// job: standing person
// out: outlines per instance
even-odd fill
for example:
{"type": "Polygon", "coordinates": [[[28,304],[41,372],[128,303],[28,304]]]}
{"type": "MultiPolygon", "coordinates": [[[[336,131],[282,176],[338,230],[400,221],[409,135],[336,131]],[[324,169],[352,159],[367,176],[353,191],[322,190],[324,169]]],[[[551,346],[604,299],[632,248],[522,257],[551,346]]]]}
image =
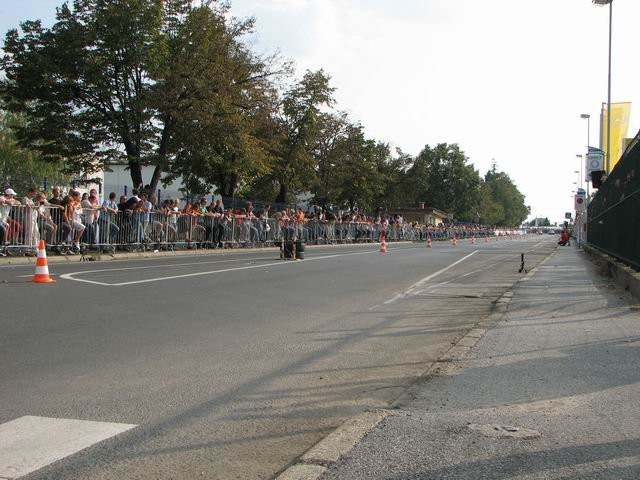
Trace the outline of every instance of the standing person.
{"type": "Polygon", "coordinates": [[[59,187],[54,187],[52,190],[52,197],[48,200],[49,204],[61,207],[62,205],[62,200],[61,191],[59,187]]]}
{"type": "Polygon", "coordinates": [[[209,211],[213,216],[213,238],[214,246],[218,248],[223,248],[223,240],[225,228],[223,222],[223,218],[225,211],[224,207],[221,200],[218,199],[209,206],[209,211]]]}
{"type": "MultiPolygon", "coordinates": [[[[49,207],[49,214],[54,223],[56,224],[58,235],[63,231],[63,213],[62,202],[63,198],[61,194],[61,189],[58,187],[53,187],[52,192],[52,197],[48,201],[49,207]]],[[[60,244],[59,239],[57,235],[55,243],[60,244]]]]}
{"type": "Polygon", "coordinates": [[[130,229],[129,234],[125,240],[125,241],[133,243],[140,243],[142,239],[142,226],[140,210],[142,205],[138,189],[134,188],[132,191],[132,195],[124,204],[123,208],[129,219],[130,229]]]}
{"type": "Polygon", "coordinates": [[[96,241],[98,225],[97,224],[99,211],[100,207],[97,203],[97,192],[93,189],[92,192],[89,196],[83,195],[81,202],[82,213],[84,220],[85,230],[84,235],[84,239],[88,244],[93,245],[96,241]]]}
{"type": "Polygon", "coordinates": [[[199,204],[199,211],[200,215],[198,219],[198,224],[204,231],[204,244],[210,244],[213,242],[212,235],[213,228],[212,227],[212,214],[209,210],[207,203],[206,197],[201,197],[199,204]]]}
{"type": "Polygon", "coordinates": [[[271,228],[268,222],[270,214],[270,205],[266,203],[263,209],[259,215],[259,220],[257,224],[260,238],[260,241],[264,243],[268,241],[268,233],[270,232],[271,228]]]}
{"type": "Polygon", "coordinates": [[[124,212],[126,208],[127,201],[127,197],[125,195],[121,195],[119,198],[118,205],[118,210],[122,212],[124,212]]]}
{"type": "Polygon", "coordinates": [[[35,200],[39,230],[42,238],[46,241],[48,245],[54,245],[56,241],[58,227],[50,215],[50,209],[47,203],[45,194],[43,192],[36,195],[35,200]]]}
{"type": "Polygon", "coordinates": [[[80,192],[76,190],[72,190],[69,196],[63,199],[64,209],[64,222],[69,233],[69,239],[72,243],[72,253],[78,253],[80,250],[80,240],[85,229],[85,227],[81,220],[82,209],[80,204],[81,200],[80,192]]]}
{"type": "Polygon", "coordinates": [[[10,228],[10,216],[11,204],[8,200],[4,195],[0,195],[0,256],[6,256],[6,243],[8,243],[10,228]]]}
{"type": "Polygon", "coordinates": [[[17,242],[17,240],[22,231],[22,225],[14,218],[16,215],[13,207],[20,206],[20,202],[15,198],[16,192],[11,188],[7,188],[4,193],[5,198],[3,219],[7,222],[8,226],[5,242],[9,243],[13,241],[17,242]]]}
{"type": "Polygon", "coordinates": [[[108,199],[105,199],[102,205],[103,214],[99,217],[100,231],[100,239],[101,243],[113,244],[117,242],[117,239],[120,229],[118,225],[117,218],[119,210],[116,200],[116,192],[111,192],[108,197],[108,199]]]}
{"type": "Polygon", "coordinates": [[[37,189],[34,187],[29,187],[25,193],[23,200],[22,198],[24,229],[25,235],[24,242],[28,249],[28,251],[24,255],[31,256],[35,255],[39,240],[40,240],[40,233],[38,227],[38,215],[34,201],[37,194],[37,189]]]}
{"type": "Polygon", "coordinates": [[[255,247],[255,243],[257,243],[260,237],[259,231],[256,225],[258,224],[257,218],[254,212],[254,209],[251,203],[249,201],[245,214],[245,219],[244,223],[247,230],[247,243],[255,247]]]}
{"type": "Polygon", "coordinates": [[[166,238],[167,242],[171,242],[175,243],[178,239],[178,218],[180,213],[178,207],[177,200],[172,199],[168,199],[166,207],[164,211],[165,215],[167,215],[167,225],[166,238]]]}

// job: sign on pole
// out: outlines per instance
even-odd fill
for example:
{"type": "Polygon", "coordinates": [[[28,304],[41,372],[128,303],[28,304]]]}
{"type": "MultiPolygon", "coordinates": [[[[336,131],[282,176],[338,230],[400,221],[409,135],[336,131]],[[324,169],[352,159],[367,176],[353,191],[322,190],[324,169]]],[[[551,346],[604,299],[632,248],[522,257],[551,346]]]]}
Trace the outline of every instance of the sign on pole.
{"type": "Polygon", "coordinates": [[[604,152],[601,150],[593,147],[589,147],[585,162],[585,181],[591,181],[591,173],[595,171],[604,171],[604,152]]]}

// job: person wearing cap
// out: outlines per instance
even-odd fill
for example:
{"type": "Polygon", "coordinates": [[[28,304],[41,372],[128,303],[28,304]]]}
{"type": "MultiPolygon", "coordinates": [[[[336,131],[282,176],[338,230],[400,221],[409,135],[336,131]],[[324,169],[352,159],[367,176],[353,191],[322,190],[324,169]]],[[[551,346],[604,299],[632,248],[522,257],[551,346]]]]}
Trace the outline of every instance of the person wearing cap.
{"type": "Polygon", "coordinates": [[[4,245],[10,242],[18,236],[22,230],[22,226],[12,217],[12,207],[20,205],[20,202],[14,197],[18,194],[11,188],[7,188],[4,193],[4,202],[0,210],[2,210],[1,216],[3,221],[7,226],[3,242],[4,245]]]}
{"type": "Polygon", "coordinates": [[[6,205],[6,198],[4,195],[0,195],[0,249],[0,256],[6,256],[5,249],[5,241],[8,236],[9,227],[8,218],[8,213],[6,205]]]}

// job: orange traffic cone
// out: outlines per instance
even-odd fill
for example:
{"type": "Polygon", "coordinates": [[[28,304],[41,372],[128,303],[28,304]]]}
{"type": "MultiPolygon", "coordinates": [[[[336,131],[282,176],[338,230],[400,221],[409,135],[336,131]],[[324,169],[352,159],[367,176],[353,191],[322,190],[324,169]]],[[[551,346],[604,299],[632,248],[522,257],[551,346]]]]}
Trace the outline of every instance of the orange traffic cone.
{"type": "Polygon", "coordinates": [[[49,283],[56,282],[49,276],[48,264],[46,255],[46,251],[45,244],[44,240],[40,240],[37,255],[35,275],[32,277],[32,281],[38,283],[49,283]]]}
{"type": "Polygon", "coordinates": [[[432,242],[431,235],[428,236],[427,245],[426,243],[427,248],[432,248],[432,242]]]}
{"type": "Polygon", "coordinates": [[[455,246],[457,245],[457,237],[455,233],[452,239],[452,245],[455,246]]]}
{"type": "Polygon", "coordinates": [[[387,246],[385,237],[382,237],[381,245],[380,247],[380,251],[382,254],[386,254],[387,252],[387,246]]]}
{"type": "Polygon", "coordinates": [[[471,244],[475,244],[476,243],[475,236],[472,236],[471,243],[471,244]]]}

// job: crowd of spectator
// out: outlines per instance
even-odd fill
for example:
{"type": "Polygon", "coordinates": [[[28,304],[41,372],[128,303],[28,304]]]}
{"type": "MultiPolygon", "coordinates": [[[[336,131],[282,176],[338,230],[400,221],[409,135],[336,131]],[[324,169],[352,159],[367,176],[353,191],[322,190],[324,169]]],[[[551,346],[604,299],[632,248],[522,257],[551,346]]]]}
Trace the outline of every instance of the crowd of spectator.
{"type": "Polygon", "coordinates": [[[84,194],[74,188],[64,194],[60,188],[54,187],[50,195],[30,187],[19,200],[13,188],[6,188],[0,199],[0,255],[6,255],[9,247],[21,247],[25,255],[34,255],[39,239],[44,239],[49,249],[67,254],[78,254],[85,248],[129,248],[133,246],[160,248],[181,243],[187,248],[207,247],[220,248],[227,246],[254,246],[295,239],[315,243],[332,243],[378,241],[383,234],[390,240],[420,241],[473,237],[487,237],[495,234],[494,227],[475,224],[425,224],[407,221],[400,214],[388,215],[378,211],[375,215],[367,215],[354,208],[337,208],[313,206],[306,208],[284,208],[272,209],[269,204],[263,204],[257,210],[251,202],[244,202],[241,207],[226,208],[221,198],[207,200],[206,196],[194,202],[168,198],[159,202],[156,196],[134,188],[129,197],[112,192],[101,202],[95,188],[84,194]]]}

